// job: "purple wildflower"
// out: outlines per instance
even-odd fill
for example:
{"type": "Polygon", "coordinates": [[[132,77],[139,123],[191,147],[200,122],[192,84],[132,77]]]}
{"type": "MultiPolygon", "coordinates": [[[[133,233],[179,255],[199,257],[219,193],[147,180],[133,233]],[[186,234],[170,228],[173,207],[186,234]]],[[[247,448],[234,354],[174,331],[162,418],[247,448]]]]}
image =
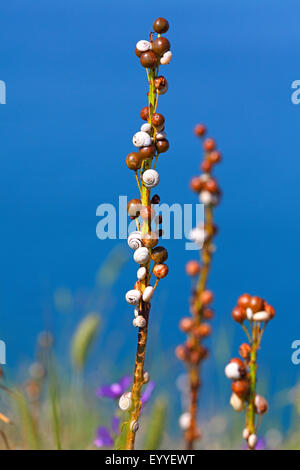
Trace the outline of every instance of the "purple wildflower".
{"type": "Polygon", "coordinates": [[[131,377],[129,376],[124,376],[119,382],[111,384],[112,385],[104,385],[97,389],[96,393],[98,397],[106,397],[117,400],[127,389],[131,381],[131,377]]]}
{"type": "Polygon", "coordinates": [[[150,399],[153,392],[155,388],[155,382],[151,381],[150,381],[147,386],[141,397],[142,406],[143,405],[145,405],[150,399]]]}
{"type": "Polygon", "coordinates": [[[120,428],[120,418],[116,416],[113,416],[111,424],[111,431],[109,428],[105,427],[99,427],[97,430],[96,437],[94,441],[94,445],[99,448],[112,446],[114,443],[114,439],[119,435],[120,431],[119,426],[120,428]]]}

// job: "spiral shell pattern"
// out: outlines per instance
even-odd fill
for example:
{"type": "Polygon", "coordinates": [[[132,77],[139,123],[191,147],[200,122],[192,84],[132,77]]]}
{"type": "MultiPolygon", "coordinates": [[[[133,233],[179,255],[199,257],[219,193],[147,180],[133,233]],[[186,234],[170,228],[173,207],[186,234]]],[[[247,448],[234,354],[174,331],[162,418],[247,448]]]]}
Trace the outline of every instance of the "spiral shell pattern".
{"type": "Polygon", "coordinates": [[[140,300],[141,296],[141,292],[139,290],[133,289],[134,290],[130,290],[127,292],[125,297],[127,302],[131,305],[137,305],[140,300]]]}
{"type": "Polygon", "coordinates": [[[142,265],[148,262],[150,256],[149,251],[146,247],[139,247],[134,253],[134,261],[139,264],[142,265]]]}
{"type": "Polygon", "coordinates": [[[135,146],[138,147],[150,146],[152,142],[151,138],[148,133],[143,131],[140,131],[135,134],[134,135],[132,141],[135,146]]]}
{"type": "Polygon", "coordinates": [[[136,45],[136,49],[141,52],[145,52],[149,50],[151,50],[152,46],[150,42],[146,40],[139,40],[136,45]]]}
{"type": "Polygon", "coordinates": [[[159,184],[160,178],[160,177],[157,171],[152,169],[148,169],[150,170],[146,170],[143,174],[143,181],[145,185],[148,189],[150,189],[157,186],[159,184]]]}
{"type": "Polygon", "coordinates": [[[131,249],[135,250],[141,247],[142,245],[141,236],[141,232],[137,231],[135,231],[131,233],[128,238],[128,245],[131,249]]]}
{"type": "Polygon", "coordinates": [[[132,401],[131,398],[131,392],[126,392],[120,397],[119,402],[119,408],[123,411],[127,411],[131,406],[132,401]]]}
{"type": "Polygon", "coordinates": [[[144,328],[146,326],[146,322],[145,318],[141,315],[137,316],[133,321],[133,325],[139,328],[144,328]]]}

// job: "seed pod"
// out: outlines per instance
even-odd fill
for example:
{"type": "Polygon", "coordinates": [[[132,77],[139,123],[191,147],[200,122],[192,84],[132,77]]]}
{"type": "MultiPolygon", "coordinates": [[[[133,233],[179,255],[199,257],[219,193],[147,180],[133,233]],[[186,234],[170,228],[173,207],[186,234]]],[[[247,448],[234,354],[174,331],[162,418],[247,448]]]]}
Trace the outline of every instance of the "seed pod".
{"type": "Polygon", "coordinates": [[[133,325],[136,327],[140,328],[144,328],[146,325],[146,320],[142,315],[138,315],[133,321],[133,325]]]}
{"type": "Polygon", "coordinates": [[[156,264],[153,269],[153,273],[157,279],[161,279],[167,276],[169,270],[167,265],[163,264],[156,264]]]}
{"type": "Polygon", "coordinates": [[[150,256],[148,248],[144,247],[140,247],[142,248],[138,248],[134,253],[134,261],[139,264],[142,265],[147,263],[149,259],[149,255],[150,256]]]}
{"type": "Polygon", "coordinates": [[[232,383],[232,391],[241,398],[245,398],[247,395],[249,391],[249,385],[248,381],[244,380],[237,380],[232,383]]]}
{"type": "Polygon", "coordinates": [[[150,170],[147,170],[143,173],[142,178],[145,185],[148,189],[150,189],[157,186],[159,183],[160,179],[159,175],[157,171],[152,169],[148,169],[150,170]]]}
{"type": "Polygon", "coordinates": [[[153,26],[154,31],[159,34],[162,34],[167,32],[169,28],[169,24],[167,20],[163,18],[159,17],[154,21],[153,26]]]}
{"type": "Polygon", "coordinates": [[[239,412],[243,411],[244,407],[244,402],[239,396],[234,393],[231,395],[230,404],[235,411],[239,412]]]}
{"type": "Polygon", "coordinates": [[[144,267],[140,267],[137,272],[137,277],[139,281],[140,281],[144,280],[147,274],[147,269],[144,267]]]}
{"type": "Polygon", "coordinates": [[[152,46],[150,42],[146,40],[140,40],[136,45],[136,49],[142,53],[147,51],[150,50],[151,50],[152,46]]]}
{"type": "Polygon", "coordinates": [[[185,347],[186,346],[180,345],[176,347],[175,354],[177,358],[181,361],[185,361],[187,358],[187,352],[185,347]]]}
{"type": "Polygon", "coordinates": [[[155,194],[155,196],[154,194],[151,200],[152,205],[155,205],[160,203],[160,199],[159,195],[155,194]]]}
{"type": "Polygon", "coordinates": [[[254,321],[263,322],[269,321],[270,318],[268,313],[265,311],[261,311],[253,314],[253,319],[254,321]]]}
{"type": "Polygon", "coordinates": [[[205,172],[210,172],[212,168],[212,163],[207,159],[205,159],[201,164],[201,170],[205,172]]]}
{"type": "Polygon", "coordinates": [[[161,76],[159,76],[154,79],[154,85],[157,90],[161,91],[168,83],[165,77],[161,76]]]}
{"type": "Polygon", "coordinates": [[[140,116],[142,120],[147,121],[148,121],[149,117],[149,107],[147,106],[143,108],[142,108],[140,112],[140,116]]]}
{"type": "Polygon", "coordinates": [[[131,396],[131,392],[126,392],[120,397],[119,402],[119,407],[122,411],[126,411],[130,409],[132,403],[131,396]]]}
{"type": "Polygon", "coordinates": [[[139,216],[142,205],[141,200],[139,199],[133,199],[129,201],[127,205],[127,211],[129,216],[134,218],[139,216]]]}
{"type": "Polygon", "coordinates": [[[148,248],[153,248],[157,245],[158,241],[158,235],[157,233],[152,231],[150,234],[147,234],[143,236],[142,241],[143,245],[147,247],[148,248]]]}
{"type": "Polygon", "coordinates": [[[206,323],[201,323],[195,330],[195,336],[199,337],[197,338],[208,337],[211,333],[211,325],[210,325],[206,323]]]}
{"type": "Polygon", "coordinates": [[[239,351],[240,356],[244,359],[248,359],[250,357],[251,353],[251,348],[249,344],[245,343],[241,344],[239,351]]]}
{"type": "Polygon", "coordinates": [[[238,323],[242,323],[245,321],[246,317],[246,312],[244,308],[240,307],[235,307],[232,312],[232,316],[235,322],[236,321],[238,323]]]}
{"type": "Polygon", "coordinates": [[[142,53],[143,52],[139,51],[136,47],[135,49],[135,52],[136,56],[140,58],[142,53]]]}
{"type": "Polygon", "coordinates": [[[206,152],[210,152],[214,150],[216,146],[216,144],[215,140],[211,138],[206,138],[203,143],[203,147],[206,152]]]}
{"type": "Polygon", "coordinates": [[[142,206],[140,213],[141,218],[144,220],[148,220],[150,224],[150,222],[155,218],[155,210],[151,207],[153,206],[142,206]]]}
{"type": "Polygon", "coordinates": [[[191,416],[189,412],[186,412],[182,414],[179,419],[179,425],[182,430],[187,430],[189,428],[191,421],[191,416]]]}
{"type": "Polygon", "coordinates": [[[163,65],[169,64],[172,58],[172,52],[170,51],[168,51],[164,53],[160,60],[160,63],[163,65]]]}
{"type": "Polygon", "coordinates": [[[154,113],[151,118],[151,122],[153,126],[157,128],[158,127],[164,125],[165,119],[163,115],[159,113],[154,113]]]}
{"type": "Polygon", "coordinates": [[[204,184],[204,189],[209,192],[212,193],[216,193],[218,190],[218,185],[215,179],[211,178],[206,182],[204,184]]]}
{"type": "Polygon", "coordinates": [[[256,446],[257,442],[257,436],[255,434],[251,434],[248,439],[248,444],[249,448],[254,450],[256,446]]]}
{"type": "Polygon", "coordinates": [[[142,159],[140,155],[136,152],[131,152],[126,158],[126,164],[128,168],[135,171],[139,169],[140,168],[142,163],[142,159]]]}
{"type": "Polygon", "coordinates": [[[132,421],[130,424],[130,430],[135,433],[138,431],[139,427],[138,421],[132,421]]]}
{"type": "Polygon", "coordinates": [[[208,156],[208,160],[213,164],[217,164],[217,163],[221,162],[222,158],[221,153],[219,151],[215,150],[211,152],[210,152],[208,156]]]}
{"type": "Polygon", "coordinates": [[[156,264],[160,264],[165,262],[168,258],[168,252],[165,248],[161,246],[157,246],[152,252],[151,258],[156,264]]]}
{"type": "Polygon", "coordinates": [[[211,309],[205,308],[203,311],[203,318],[208,319],[206,320],[211,320],[214,316],[214,311],[211,309]]]}
{"type": "Polygon", "coordinates": [[[163,139],[161,140],[157,140],[156,143],[156,147],[157,151],[159,154],[167,152],[169,148],[169,141],[167,139],[163,139]]]}
{"type": "Polygon", "coordinates": [[[190,276],[195,276],[199,274],[201,269],[201,267],[198,261],[192,260],[188,262],[185,267],[186,271],[186,273],[190,276]]]}
{"type": "Polygon", "coordinates": [[[137,231],[135,231],[131,233],[128,238],[128,246],[134,250],[135,250],[141,247],[142,245],[141,236],[141,232],[137,231]]]}
{"type": "Polygon", "coordinates": [[[264,302],[261,298],[257,296],[252,296],[250,300],[249,307],[252,309],[253,313],[259,312],[259,311],[263,310],[264,302]]]}
{"type": "Polygon", "coordinates": [[[268,408],[268,403],[266,399],[262,396],[260,395],[256,395],[255,398],[255,403],[256,413],[261,415],[267,412],[269,407],[268,408]]]}
{"type": "Polygon", "coordinates": [[[251,297],[248,293],[244,294],[238,298],[237,304],[239,307],[246,308],[250,307],[250,303],[251,297]]]}
{"type": "Polygon", "coordinates": [[[183,317],[185,318],[182,318],[179,325],[179,329],[184,332],[187,333],[191,331],[194,325],[194,322],[192,318],[188,317],[183,317]]]}
{"type": "Polygon", "coordinates": [[[136,305],[139,303],[141,296],[141,292],[138,290],[137,290],[134,289],[127,292],[125,297],[127,302],[132,305],[136,305]]]}
{"type": "Polygon", "coordinates": [[[270,321],[273,317],[274,319],[275,313],[275,309],[270,305],[266,303],[265,302],[264,309],[269,315],[269,316],[270,321]]]}
{"type": "Polygon", "coordinates": [[[132,141],[135,146],[138,147],[150,146],[152,143],[151,137],[150,137],[148,133],[142,131],[138,131],[133,137],[132,141]]]}
{"type": "Polygon", "coordinates": [[[156,67],[158,61],[158,57],[156,55],[153,51],[149,50],[149,51],[142,53],[141,57],[140,58],[141,65],[146,68],[152,68],[156,67]]]}
{"type": "Polygon", "coordinates": [[[160,132],[156,134],[156,138],[157,142],[159,140],[164,140],[166,137],[166,133],[164,132],[160,132]]]}
{"type": "Polygon", "coordinates": [[[156,152],[156,147],[154,144],[150,144],[152,145],[142,147],[139,149],[139,153],[141,157],[143,160],[146,159],[153,158],[156,152]]]}
{"type": "Polygon", "coordinates": [[[197,124],[194,128],[194,134],[198,137],[203,137],[205,135],[206,131],[206,126],[203,124],[197,124]]]}
{"type": "Polygon", "coordinates": [[[203,187],[203,183],[199,177],[195,177],[190,180],[190,187],[194,192],[199,193],[203,187]]]}
{"type": "Polygon", "coordinates": [[[165,37],[157,37],[154,42],[152,48],[154,53],[159,56],[163,56],[163,54],[170,50],[170,44],[169,40],[165,37]]]}
{"type": "Polygon", "coordinates": [[[214,296],[212,291],[208,290],[204,290],[200,295],[200,301],[203,305],[207,305],[211,303],[214,299],[214,296]]]}
{"type": "Polygon", "coordinates": [[[154,292],[154,288],[151,286],[147,286],[144,291],[143,293],[143,297],[142,297],[144,302],[150,302],[151,298],[152,299],[154,292]]]}

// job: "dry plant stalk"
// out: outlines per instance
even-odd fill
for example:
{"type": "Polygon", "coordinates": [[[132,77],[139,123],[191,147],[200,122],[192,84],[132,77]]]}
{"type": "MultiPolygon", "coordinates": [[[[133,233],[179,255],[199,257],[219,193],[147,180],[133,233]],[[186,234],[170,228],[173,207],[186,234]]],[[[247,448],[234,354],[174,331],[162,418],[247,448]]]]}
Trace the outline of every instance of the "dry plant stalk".
{"type": "MultiPolygon", "coordinates": [[[[187,262],[186,271],[188,275],[195,279],[195,283],[190,302],[190,310],[192,317],[181,318],[180,329],[187,334],[186,342],[176,348],[177,358],[186,363],[189,379],[189,409],[180,416],[180,425],[184,432],[186,448],[190,450],[194,448],[195,441],[200,438],[201,434],[197,424],[199,389],[201,384],[200,373],[201,362],[207,357],[208,351],[202,342],[211,334],[211,326],[207,321],[213,318],[213,311],[209,306],[213,300],[213,292],[207,289],[208,278],[211,267],[212,257],[215,248],[213,241],[218,229],[214,223],[213,210],[218,203],[221,195],[217,181],[212,175],[212,171],[215,164],[221,162],[221,154],[216,148],[216,144],[213,138],[206,138],[203,143],[204,159],[201,164],[202,175],[192,178],[190,185],[192,190],[199,194],[199,201],[205,205],[204,211],[205,219],[203,224],[193,229],[190,234],[190,238],[199,246],[200,252],[201,264],[194,260],[187,262]]],[[[198,124],[195,128],[195,134],[201,138],[205,136],[207,130],[203,124],[198,124]]]]}
{"type": "Polygon", "coordinates": [[[232,312],[232,316],[235,321],[241,325],[248,339],[248,343],[244,343],[240,346],[239,351],[241,358],[232,358],[225,369],[225,374],[232,381],[232,395],[230,401],[231,405],[235,411],[240,412],[245,411],[245,426],[242,435],[247,442],[249,450],[255,450],[258,441],[257,436],[258,431],[261,421],[262,415],[268,411],[268,402],[264,397],[256,393],[257,375],[257,353],[260,347],[263,334],[269,321],[273,319],[275,315],[275,309],[260,297],[247,294],[243,294],[238,300],[237,305],[232,312]],[[248,321],[248,326],[244,323],[248,321]]]}
{"type": "Polygon", "coordinates": [[[130,153],[125,160],[129,169],[134,171],[139,193],[139,198],[130,200],[127,208],[130,218],[136,222],[136,230],[129,235],[128,244],[134,251],[134,260],[139,266],[137,273],[137,280],[133,289],[126,293],[126,299],[128,303],[135,306],[135,317],[133,321],[134,326],[139,328],[133,383],[131,391],[121,396],[119,403],[120,409],[128,411],[128,420],[122,425],[125,432],[124,449],[134,449],[136,432],[138,428],[141,409],[141,393],[143,385],[149,381],[149,374],[144,369],[150,308],[150,302],[159,281],[168,274],[168,268],[165,262],[168,256],[167,250],[161,246],[156,246],[162,233],[158,226],[162,223],[161,217],[155,215],[154,206],[161,201],[158,195],[151,196],[151,189],[158,185],[160,178],[158,172],[155,170],[159,155],[167,151],[170,146],[164,131],[165,119],[157,110],[159,96],[165,94],[169,88],[166,78],[159,75],[159,66],[170,63],[172,55],[168,39],[160,34],[167,32],[170,27],[166,19],[158,18],[153,25],[154,32],[150,32],[150,41],[142,40],[137,42],[135,53],[140,59],[141,65],[146,69],[149,88],[148,95],[148,105],[141,110],[140,116],[145,122],[133,137],[133,144],[138,147],[138,151],[130,153]],[[153,287],[151,283],[152,274],[156,278],[153,287]]]}

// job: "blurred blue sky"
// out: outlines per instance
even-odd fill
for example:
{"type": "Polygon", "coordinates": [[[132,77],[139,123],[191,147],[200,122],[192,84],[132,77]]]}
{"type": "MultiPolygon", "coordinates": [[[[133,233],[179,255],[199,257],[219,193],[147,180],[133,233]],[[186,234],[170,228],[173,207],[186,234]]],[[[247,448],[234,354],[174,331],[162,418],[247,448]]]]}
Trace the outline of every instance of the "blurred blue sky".
{"type": "MultiPolygon", "coordinates": [[[[224,162],[215,170],[225,195],[216,215],[220,231],[210,285],[216,292],[216,330],[222,325],[234,331],[236,348],[243,337],[239,328],[232,325],[230,314],[238,296],[245,291],[263,296],[276,307],[277,317],[265,335],[262,356],[276,381],[279,365],[283,382],[293,383],[299,371],[290,361],[292,340],[300,338],[300,319],[298,310],[299,278],[299,143],[300,106],[291,104],[291,82],[299,78],[299,22],[300,6],[298,0],[243,0],[161,1],[159,10],[142,1],[51,0],[53,1],[13,0],[2,3],[0,10],[0,79],[7,83],[7,104],[0,106],[1,161],[0,188],[1,225],[0,338],[7,342],[8,365],[15,366],[24,355],[30,355],[37,332],[51,319],[58,332],[64,322],[55,311],[53,301],[54,289],[65,286],[74,291],[91,289],[99,266],[115,242],[97,240],[96,235],[96,207],[103,202],[116,203],[119,195],[136,196],[134,177],[124,165],[125,155],[132,150],[131,137],[140,126],[139,109],[146,104],[146,76],[134,53],[135,42],[146,37],[156,16],[166,16],[170,23],[169,37],[174,55],[172,63],[163,70],[169,81],[169,92],[160,99],[159,109],[167,118],[166,128],[171,145],[170,150],[159,162],[161,181],[159,192],[163,202],[198,202],[188,187],[190,177],[197,173],[201,154],[199,144],[191,133],[195,122],[205,122],[224,156],[224,162]]],[[[166,242],[169,252],[170,275],[159,287],[164,300],[164,312],[159,312],[155,301],[152,322],[160,321],[164,345],[169,348],[183,338],[177,329],[178,319],[188,311],[189,281],[184,274],[184,264],[192,255],[184,250],[184,241],[166,242]]],[[[118,298],[116,308],[123,322],[134,350],[136,333],[131,326],[131,310],[123,301],[123,295],[134,279],[136,267],[133,262],[128,264],[114,293],[118,298]]]]}

